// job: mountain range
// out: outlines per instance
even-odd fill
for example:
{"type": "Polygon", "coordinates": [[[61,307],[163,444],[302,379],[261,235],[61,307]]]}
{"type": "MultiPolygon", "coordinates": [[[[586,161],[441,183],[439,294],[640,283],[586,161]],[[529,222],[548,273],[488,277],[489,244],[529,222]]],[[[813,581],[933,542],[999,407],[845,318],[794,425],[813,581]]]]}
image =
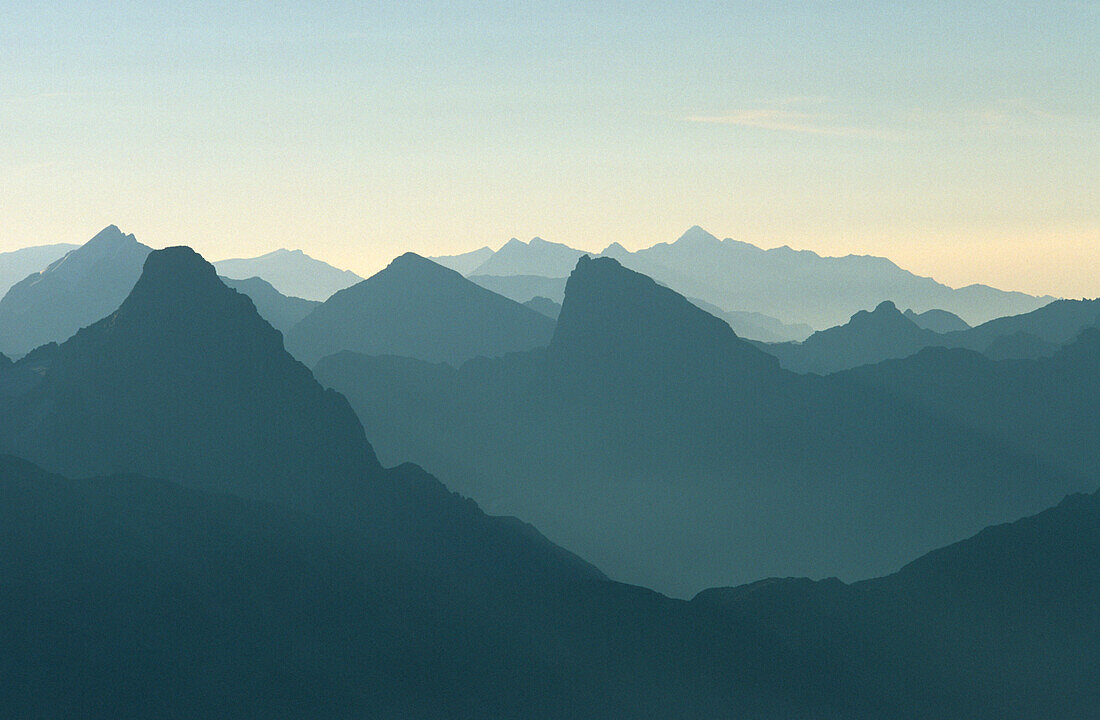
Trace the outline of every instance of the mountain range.
{"type": "MultiPolygon", "coordinates": [[[[514,518],[491,517],[412,464],[385,469],[344,397],[319,385],[247,298],[219,281],[214,267],[186,247],[149,252],[139,279],[117,310],[62,342],[0,368],[0,448],[17,456],[0,456],[0,669],[0,702],[9,717],[226,716],[303,717],[667,718],[1088,717],[1098,697],[1089,676],[1097,661],[1100,501],[1096,495],[1071,497],[1037,516],[995,528],[921,558],[894,575],[863,583],[774,580],[702,592],[689,602],[606,580],[600,571],[514,518]]],[[[498,367],[494,382],[512,391],[531,381],[522,368],[546,358],[552,372],[592,371],[572,382],[589,398],[576,414],[666,406],[679,422],[692,407],[711,411],[738,397],[750,408],[762,383],[824,386],[819,378],[799,379],[677,294],[604,259],[582,261],[574,271],[554,340],[548,349],[468,362],[462,368],[498,367]],[[669,383],[640,395],[624,394],[657,376],[669,383]]],[[[1049,371],[1066,390],[1095,367],[1100,334],[1094,330],[1050,360],[1012,364],[1012,372],[1049,371]]],[[[998,512],[1021,505],[1016,458],[992,442],[981,447],[1003,502],[986,496],[998,512]]],[[[896,437],[896,448],[909,445],[913,463],[948,473],[958,466],[913,439],[944,439],[927,431],[896,437]]],[[[599,419],[575,431],[602,430],[573,449],[581,463],[595,460],[594,449],[620,439],[599,419]]],[[[871,495],[886,525],[904,499],[883,491],[871,495]]],[[[619,428],[639,435],[640,467],[667,448],[647,448],[649,427],[619,428]]],[[[964,503],[976,487],[953,477],[951,500],[964,503]]],[[[848,393],[880,383],[843,373],[848,393]]],[[[814,461],[856,463],[847,447],[814,461]]],[[[917,427],[932,417],[902,408],[917,427]]],[[[493,420],[489,404],[467,424],[493,420]]],[[[495,389],[485,403],[515,398],[495,389]]],[[[664,412],[641,417],[658,427],[664,412]]],[[[545,424],[531,431],[554,442],[545,424]]],[[[950,455],[968,453],[964,436],[950,455]]],[[[863,397],[872,422],[883,420],[863,397]]],[[[1083,409],[1095,398],[1076,392],[1083,409]]],[[[783,444],[802,436],[795,426],[783,444]]]]}
{"type": "MultiPolygon", "coordinates": [[[[104,229],[83,245],[74,247],[60,258],[16,283],[0,301],[0,352],[13,356],[20,356],[43,344],[64,342],[77,331],[117,309],[138,280],[145,260],[152,249],[113,225],[104,229]]],[[[304,317],[319,303],[281,294],[268,282],[258,276],[237,280],[222,277],[224,283],[250,297],[265,320],[284,333],[304,317]]],[[[17,263],[11,266],[0,266],[0,271],[13,272],[20,267],[17,263]]],[[[0,262],[8,258],[0,255],[0,262]]]]}
{"type": "MultiPolygon", "coordinates": [[[[1100,435],[1086,408],[1095,395],[1093,350],[1063,351],[1046,362],[992,368],[981,379],[990,396],[975,397],[972,414],[956,406],[966,395],[942,397],[948,408],[899,399],[871,373],[822,377],[796,375],[677,293],[609,258],[582,258],[571,275],[553,338],[547,348],[468,362],[457,369],[410,359],[343,352],[321,360],[313,370],[322,383],[347,395],[386,463],[414,459],[493,512],[519,515],[619,579],[686,596],[703,587],[773,575],[868,577],[885,572],[911,557],[995,523],[1042,509],[1065,493],[1090,489],[1097,467],[1089,455],[1100,435]],[[993,400],[1016,404],[1010,417],[1034,422],[1026,444],[1013,429],[981,421],[993,400]],[[1060,378],[1056,387],[1042,383],[1053,372],[1060,378]],[[1079,388],[1072,399],[1059,388],[1079,388]]],[[[911,359],[915,368],[927,359],[920,352],[911,359]]]]}
{"type": "Polygon", "coordinates": [[[755,344],[779,359],[783,367],[797,372],[825,374],[891,359],[908,357],[927,347],[964,348],[984,353],[994,359],[1032,359],[1053,356],[1061,346],[1073,340],[1086,328],[1100,325],[1100,300],[1058,300],[1029,313],[995,319],[977,326],[943,333],[918,326],[910,313],[902,314],[890,300],[882,302],[872,311],[859,311],[846,324],[814,333],[801,343],[755,344]]]}
{"type": "MultiPolygon", "coordinates": [[[[695,225],[673,243],[660,243],[633,253],[615,242],[599,252],[684,294],[728,311],[760,313],[788,324],[806,324],[818,330],[840,324],[859,310],[889,299],[918,313],[936,309],[949,311],[972,325],[998,317],[1028,312],[1052,301],[1053,297],[1035,297],[1016,292],[1006,292],[978,284],[955,289],[904,270],[885,258],[869,256],[822,257],[810,251],[796,251],[786,246],[767,250],[732,239],[721,240],[695,225]]],[[[522,302],[533,296],[525,293],[532,292],[561,302],[551,289],[551,279],[566,277],[584,251],[534,238],[529,244],[513,239],[467,274],[480,284],[522,302]],[[509,277],[526,277],[524,281],[502,279],[509,277]]],[[[464,256],[437,259],[444,264],[464,256]]]]}

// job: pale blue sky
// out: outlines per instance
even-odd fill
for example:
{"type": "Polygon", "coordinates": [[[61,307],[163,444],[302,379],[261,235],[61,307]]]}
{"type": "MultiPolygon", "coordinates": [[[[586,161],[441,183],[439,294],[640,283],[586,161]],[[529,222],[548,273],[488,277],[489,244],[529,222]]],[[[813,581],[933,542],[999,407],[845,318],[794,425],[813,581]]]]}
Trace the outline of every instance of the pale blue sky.
{"type": "Polygon", "coordinates": [[[536,235],[592,250],[617,241],[631,249],[673,239],[691,224],[767,247],[785,244],[829,254],[875,253],[950,283],[987,282],[1009,288],[1074,296],[1100,294],[1100,4],[1092,2],[902,3],[792,2],[690,3],[241,3],[65,3],[4,3],[0,44],[0,250],[45,242],[80,241],[112,222],[155,247],[186,242],[213,259],[293,246],[366,275],[406,248],[434,255],[536,235]]]}

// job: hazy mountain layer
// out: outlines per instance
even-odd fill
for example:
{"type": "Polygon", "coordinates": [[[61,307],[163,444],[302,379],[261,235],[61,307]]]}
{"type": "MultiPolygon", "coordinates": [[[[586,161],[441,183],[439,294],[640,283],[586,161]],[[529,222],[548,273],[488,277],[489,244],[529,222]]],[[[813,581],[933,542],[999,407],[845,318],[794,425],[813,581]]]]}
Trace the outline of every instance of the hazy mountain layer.
{"type": "MultiPolygon", "coordinates": [[[[661,243],[633,253],[614,243],[601,253],[682,293],[719,307],[744,312],[758,312],[790,324],[806,324],[819,329],[841,324],[857,311],[889,299],[918,313],[938,308],[958,315],[968,323],[977,324],[998,317],[1029,312],[1055,299],[1003,291],[977,284],[955,289],[902,269],[885,258],[867,256],[823,257],[809,251],[797,251],[784,247],[767,250],[731,239],[721,240],[695,226],[673,243],[661,243]]],[[[513,239],[470,274],[481,276],[524,276],[565,277],[583,251],[536,239],[527,244],[513,239]]],[[[521,298],[504,291],[504,280],[479,281],[495,291],[523,301],[538,293],[559,302],[561,298],[543,290],[521,298]]]]}
{"type": "Polygon", "coordinates": [[[453,271],[412,253],[408,253],[396,259],[386,268],[370,278],[338,293],[319,306],[287,333],[287,349],[308,365],[327,355],[346,350],[371,354],[401,355],[436,362],[458,363],[477,356],[495,356],[548,344],[554,328],[553,320],[527,307],[484,289],[453,271]]]}
{"type": "Polygon", "coordinates": [[[12,251],[0,253],[0,298],[8,291],[11,286],[30,275],[44,270],[47,266],[78,246],[73,244],[62,243],[56,244],[27,247],[12,251]]]}
{"type": "MultiPolygon", "coordinates": [[[[1061,436],[1057,429],[1076,420],[1077,405],[1067,405],[1057,389],[1095,382],[1088,367],[1065,357],[1057,360],[1061,381],[1044,392],[1022,398],[996,374],[985,378],[1006,398],[1020,398],[1014,417],[1040,417],[1043,423],[1031,446],[1018,446],[1013,436],[990,437],[987,425],[961,426],[953,415],[895,398],[868,378],[799,376],[780,369],[774,359],[734,335],[728,325],[651,280],[606,259],[582,260],[571,277],[554,337],[547,350],[469,362],[457,369],[400,358],[374,358],[342,352],[318,363],[317,378],[347,395],[386,462],[415,459],[494,512],[515,514],[532,521],[556,541],[590,559],[617,578],[689,595],[702,587],[774,575],[866,577],[887,571],[910,557],[1002,521],[1040,509],[1067,492],[1087,489],[1095,477],[1084,457],[1099,438],[1084,423],[1080,432],[1061,436]]],[[[1021,369],[1039,389],[1050,370],[1038,364],[1021,369]]]]}
{"type": "Polygon", "coordinates": [[[333,294],[362,280],[359,276],[350,271],[342,270],[304,254],[301,250],[280,249],[255,258],[229,259],[214,262],[218,274],[235,279],[262,278],[284,295],[316,301],[324,301],[333,294]]]}
{"type": "Polygon", "coordinates": [[[133,288],[150,248],[136,241],[133,235],[125,235],[113,224],[103,230],[85,244],[69,252],[42,271],[29,276],[12,286],[0,301],[0,351],[8,354],[21,355],[42,344],[65,341],[78,330],[114,311],[133,288]]]}
{"type": "Polygon", "coordinates": [[[239,280],[222,277],[221,281],[229,287],[250,297],[261,317],[285,335],[289,330],[317,307],[319,302],[296,297],[290,297],[278,292],[270,283],[258,277],[239,280]]]}
{"type": "Polygon", "coordinates": [[[757,344],[760,348],[779,358],[783,367],[796,372],[825,374],[892,359],[908,357],[927,347],[965,348],[984,353],[993,359],[1033,359],[1053,356],[1061,346],[1071,341],[1085,328],[1100,325],[1100,300],[1058,300],[1030,313],[995,319],[973,328],[947,333],[940,333],[918,327],[910,315],[900,313],[890,301],[883,302],[872,312],[860,311],[846,324],[815,333],[801,343],[757,344]]]}

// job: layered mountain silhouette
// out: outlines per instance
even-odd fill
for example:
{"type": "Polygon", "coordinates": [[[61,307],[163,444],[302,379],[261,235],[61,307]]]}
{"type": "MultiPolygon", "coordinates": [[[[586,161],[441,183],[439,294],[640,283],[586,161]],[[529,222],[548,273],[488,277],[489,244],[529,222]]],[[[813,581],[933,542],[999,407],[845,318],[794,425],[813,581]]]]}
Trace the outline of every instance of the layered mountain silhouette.
{"type": "Polygon", "coordinates": [[[889,359],[907,357],[926,347],[942,344],[944,340],[940,334],[920,327],[900,312],[891,301],[883,301],[872,311],[859,311],[844,325],[816,332],[801,343],[789,343],[762,347],[780,359],[784,368],[801,373],[809,372],[823,374],[889,359]]]}
{"type": "Polygon", "coordinates": [[[891,700],[879,706],[879,717],[911,717],[936,712],[931,695],[944,694],[962,701],[952,710],[942,707],[944,715],[978,717],[1089,717],[1100,698],[1091,670],[1100,659],[1100,616],[1094,611],[1100,600],[1100,494],[1070,496],[1055,507],[1012,523],[989,528],[966,540],[930,553],[889,576],[848,585],[832,580],[815,583],[802,579],[773,579],[735,588],[705,590],[692,603],[723,608],[734,615],[752,617],[790,642],[812,646],[815,661],[833,669],[836,683],[862,685],[872,694],[896,681],[891,700]]]}
{"type": "MultiPolygon", "coordinates": [[[[606,580],[599,571],[516,519],[490,517],[415,466],[382,467],[346,400],[318,384],[246,297],[223,284],[212,266],[186,247],[150,252],[135,287],[118,309],[60,345],[46,346],[0,370],[0,384],[16,372],[33,379],[0,397],[0,449],[34,461],[0,456],[0,667],[0,703],[11,717],[225,716],[426,717],[813,717],[1080,717],[1096,705],[1087,674],[1095,663],[1097,498],[1073,497],[1052,511],[931,554],[894,576],[859,585],[786,581],[705,593],[688,603],[606,580]]],[[[575,465],[601,464],[597,450],[634,437],[635,469],[664,470],[652,433],[705,409],[704,426],[724,411],[766,407],[759,387],[824,388],[823,379],[794,376],[678,295],[605,259],[579,262],[554,343],[547,349],[471,361],[461,370],[388,356],[377,363],[426,368],[444,377],[496,368],[486,400],[520,403],[536,382],[570,393],[559,405],[595,422],[514,430],[556,442],[555,426],[577,439],[575,465]],[[655,400],[670,411],[617,420],[614,413],[655,400]],[[631,392],[663,375],[668,384],[639,399],[631,392]],[[571,382],[570,368],[595,374],[571,382]]],[[[968,452],[965,434],[945,458],[931,452],[940,434],[896,435],[913,465],[949,474],[951,501],[965,504],[979,494],[976,477],[952,475],[968,452]]],[[[1086,334],[1055,357],[1066,382],[1095,369],[1100,333],[1086,334]]],[[[982,498],[1000,511],[1022,499],[1015,456],[984,458],[1008,503],[982,498]]],[[[800,468],[845,461],[851,483],[862,478],[846,447],[832,454],[790,449],[800,468]]],[[[882,498],[903,507],[911,498],[899,487],[880,486],[870,498],[884,525],[900,518],[882,498]]],[[[810,476],[802,476],[795,515],[820,501],[810,476]]],[[[746,519],[719,505],[707,510],[733,527],[746,519]]],[[[869,467],[884,459],[873,444],[899,431],[870,436],[869,467]]],[[[644,491],[655,475],[623,485],[623,497],[644,491]]],[[[590,478],[556,475],[564,494],[590,478]]],[[[853,438],[837,414],[828,439],[853,438]]],[[[869,381],[846,373],[842,398],[869,381]]],[[[883,419],[867,396],[856,398],[878,427],[883,419]]],[[[466,425],[500,418],[487,403],[466,425]]],[[[684,503],[683,488],[668,486],[667,503],[684,503]]],[[[646,523],[634,527],[640,544],[654,537],[646,523]]],[[[813,404],[833,406],[838,397],[824,392],[813,404]]],[[[933,417],[905,408],[906,422],[933,417]]],[[[739,452],[755,446],[760,434],[740,442],[739,452]]],[[[769,542],[784,543],[780,525],[769,542]]]]}
{"type": "Polygon", "coordinates": [[[802,341],[812,334],[814,329],[804,324],[789,325],[762,313],[728,311],[701,300],[693,298],[688,298],[693,304],[707,312],[726,321],[738,336],[746,339],[772,343],[802,341]]]}
{"type": "Polygon", "coordinates": [[[412,253],[407,253],[394,260],[388,267],[366,280],[339,292],[314,310],[287,334],[287,349],[305,363],[312,364],[322,357],[344,350],[375,355],[384,354],[407,356],[433,362],[458,363],[477,356],[492,356],[548,345],[554,326],[553,320],[534,310],[484,289],[453,271],[412,253]]]}
{"type": "Polygon", "coordinates": [[[561,309],[561,304],[550,299],[541,296],[537,296],[521,304],[552,319],[556,320],[560,313],[561,309]]]}
{"type": "MultiPolygon", "coordinates": [[[[921,552],[1052,503],[1067,492],[1089,489],[1093,467],[1084,457],[1097,437],[1089,424],[1061,437],[1057,430],[1078,416],[1056,389],[1041,384],[1045,369],[1037,364],[1021,366],[1038,391],[1021,402],[1014,416],[1039,418],[1031,446],[1019,446],[1009,434],[991,438],[987,427],[964,425],[953,411],[900,400],[876,378],[802,376],[782,370],[771,356],[737,337],[726,323],[702,311],[675,292],[606,258],[583,259],[571,275],[552,342],[547,349],[468,362],[458,369],[402,358],[380,358],[344,352],[324,359],[314,369],[320,381],[348,396],[386,463],[414,458],[493,512],[520,515],[617,578],[685,596],[707,586],[774,575],[866,577],[885,572],[921,552]]],[[[983,382],[1011,397],[995,373],[983,382]]],[[[1091,382],[1077,373],[1065,381],[1091,382]]]]}
{"type": "Polygon", "coordinates": [[[578,260],[585,253],[562,244],[551,242],[535,237],[528,244],[513,238],[479,265],[466,274],[473,275],[503,276],[526,275],[556,278],[568,276],[578,260]]]}
{"type": "Polygon", "coordinates": [[[918,327],[910,315],[900,313],[892,302],[884,301],[872,312],[862,311],[856,314],[844,325],[817,332],[801,343],[757,344],[760,348],[776,356],[784,367],[796,372],[825,374],[892,359],[907,357],[926,347],[966,348],[984,353],[993,359],[1033,359],[1052,356],[1064,344],[1071,341],[1086,328],[1100,325],[1100,300],[1059,300],[1029,313],[995,319],[976,327],[947,333],[940,333],[918,327]]]}
{"type": "Polygon", "coordinates": [[[133,235],[123,234],[117,226],[111,225],[101,231],[85,244],[70,251],[40,272],[32,274],[12,286],[0,301],[0,352],[21,356],[41,344],[66,340],[78,330],[114,311],[133,288],[150,248],[138,242],[133,235]]]}
{"type": "Polygon", "coordinates": [[[564,293],[566,282],[566,277],[557,278],[533,275],[484,275],[470,274],[469,279],[482,287],[521,303],[525,303],[534,297],[545,297],[560,304],[564,299],[564,293]]]}
{"type": "Polygon", "coordinates": [[[61,243],[55,244],[27,247],[12,251],[0,253],[0,298],[8,291],[11,286],[30,275],[41,271],[64,255],[79,246],[72,244],[61,243]]]}
{"type": "MultiPolygon", "coordinates": [[[[903,270],[886,258],[867,256],[823,257],[809,251],[796,251],[786,246],[767,250],[731,239],[721,240],[695,225],[673,243],[661,243],[632,253],[615,242],[601,253],[682,293],[718,307],[744,312],[757,312],[789,324],[804,324],[820,329],[844,323],[854,312],[888,299],[920,313],[935,309],[947,310],[973,325],[998,317],[1029,312],[1053,300],[976,285],[956,289],[903,270]]],[[[537,294],[559,301],[559,297],[548,291],[546,279],[538,292],[534,281],[504,281],[500,276],[540,276],[548,279],[565,277],[583,251],[536,239],[528,244],[513,239],[470,273],[482,285],[522,302],[537,294]]]]}
{"type": "Polygon", "coordinates": [[[943,334],[952,332],[968,330],[971,326],[955,314],[944,310],[934,309],[928,310],[922,313],[917,313],[908,308],[904,313],[905,317],[921,328],[943,334]]]}
{"type": "MultiPolygon", "coordinates": [[[[43,344],[64,342],[78,330],[113,312],[127,296],[140,276],[145,259],[152,249],[112,225],[106,228],[85,244],[67,253],[40,273],[34,273],[15,285],[0,302],[0,350],[15,356],[22,355],[43,344]]],[[[267,282],[256,276],[242,280],[222,279],[229,285],[252,299],[263,318],[285,333],[319,303],[281,294],[267,282]]]]}
{"type": "Polygon", "coordinates": [[[321,303],[316,301],[284,295],[276,290],[271,284],[259,277],[255,277],[239,280],[222,277],[221,281],[229,287],[250,297],[261,317],[284,334],[305,317],[321,303]]]}
{"type": "Polygon", "coordinates": [[[438,264],[456,271],[463,275],[470,275],[481,265],[493,255],[494,251],[487,246],[476,250],[456,255],[446,256],[435,256],[428,258],[438,264]]]}
{"type": "Polygon", "coordinates": [[[363,279],[349,270],[342,270],[308,256],[300,250],[281,249],[257,257],[220,260],[214,263],[219,274],[232,279],[262,278],[284,295],[316,301],[324,301],[336,292],[359,282],[363,279]]]}

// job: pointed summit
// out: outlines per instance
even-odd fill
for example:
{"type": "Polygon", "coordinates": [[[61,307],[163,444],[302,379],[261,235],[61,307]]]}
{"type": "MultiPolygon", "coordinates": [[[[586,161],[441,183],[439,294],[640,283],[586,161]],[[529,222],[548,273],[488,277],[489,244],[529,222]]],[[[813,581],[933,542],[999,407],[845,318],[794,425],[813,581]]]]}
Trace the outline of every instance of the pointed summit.
{"type": "Polygon", "coordinates": [[[45,343],[64,341],[79,329],[114,311],[134,286],[150,248],[138,242],[133,235],[123,234],[117,226],[111,225],[101,231],[85,244],[70,251],[43,270],[30,275],[14,285],[0,301],[0,352],[20,356],[45,343]]]}
{"type": "Polygon", "coordinates": [[[83,330],[61,345],[41,384],[21,399],[22,410],[7,420],[7,449],[51,469],[80,477],[97,473],[132,472],[245,495],[300,504],[306,496],[324,486],[336,494],[355,478],[379,469],[357,419],[342,397],[320,387],[306,368],[284,352],[281,335],[259,316],[249,298],[223,285],[212,266],[190,248],[174,247],[150,253],[139,281],[116,312],[83,330]],[[35,424],[21,427],[19,418],[37,417],[35,424]]]}
{"type": "Polygon", "coordinates": [[[717,244],[721,242],[718,238],[697,225],[693,225],[676,240],[677,244],[682,243],[688,245],[710,245],[717,244]]]}
{"type": "Polygon", "coordinates": [[[397,355],[435,362],[458,364],[477,356],[492,356],[547,345],[553,331],[553,321],[537,312],[477,285],[456,272],[414,253],[405,253],[374,276],[335,294],[305,318],[287,334],[287,346],[296,357],[311,365],[327,355],[347,351],[371,355],[397,355]]]}

